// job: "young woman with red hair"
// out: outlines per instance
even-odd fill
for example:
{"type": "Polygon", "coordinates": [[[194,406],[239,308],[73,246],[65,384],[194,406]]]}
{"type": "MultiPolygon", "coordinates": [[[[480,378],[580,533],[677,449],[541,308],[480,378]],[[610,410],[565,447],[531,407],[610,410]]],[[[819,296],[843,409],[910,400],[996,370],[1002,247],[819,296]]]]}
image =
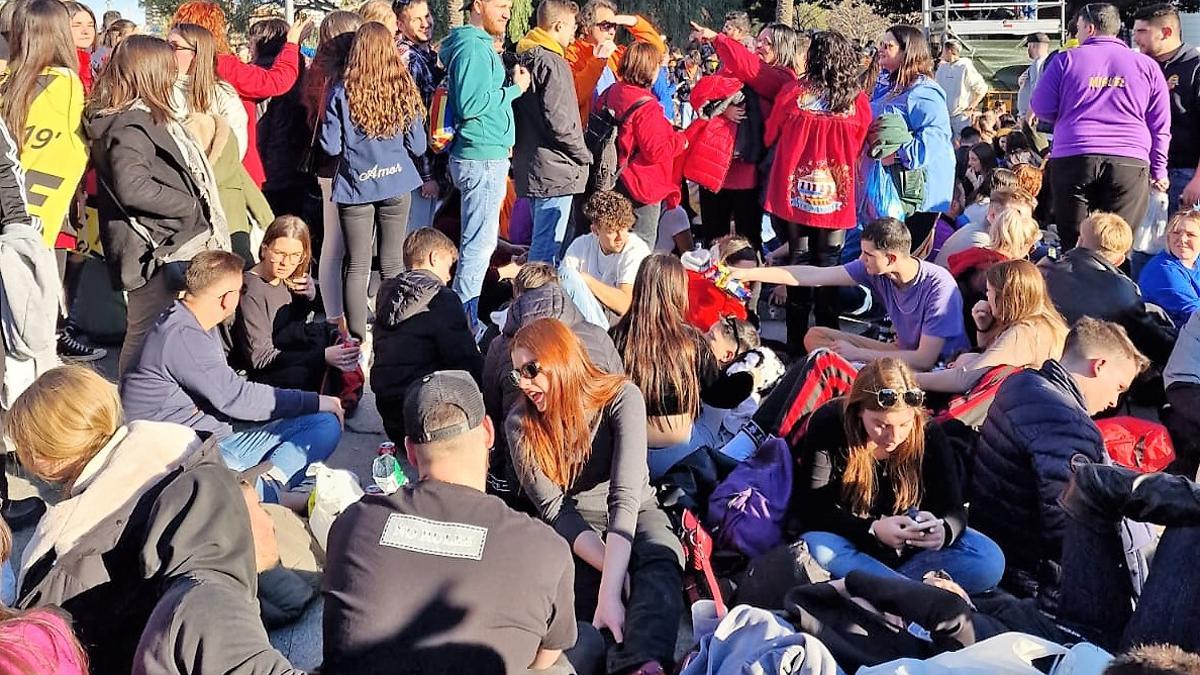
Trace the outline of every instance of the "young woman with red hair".
{"type": "Polygon", "coordinates": [[[597,368],[570,329],[556,319],[539,319],[519,330],[513,339],[511,376],[526,398],[507,420],[507,436],[516,472],[525,491],[538,508],[542,517],[569,542],[576,557],[576,611],[581,620],[593,615],[593,626],[610,632],[617,645],[610,646],[609,673],[655,673],[672,664],[682,601],[680,593],[682,552],[664,513],[659,509],[648,479],[645,401],[637,386],[622,375],[609,375],[597,368]]]}
{"type": "Polygon", "coordinates": [[[244,63],[234,54],[227,41],[229,29],[224,11],[219,4],[210,0],[192,0],[179,6],[171,21],[172,27],[185,23],[196,24],[207,29],[217,41],[217,73],[220,79],[232,85],[241,99],[250,120],[247,131],[247,147],[243,160],[244,166],[258,187],[262,186],[265,176],[257,145],[257,104],[264,100],[287,93],[295,83],[299,75],[299,43],[311,25],[311,20],[305,20],[292,26],[287,35],[287,42],[270,69],[244,63]]]}

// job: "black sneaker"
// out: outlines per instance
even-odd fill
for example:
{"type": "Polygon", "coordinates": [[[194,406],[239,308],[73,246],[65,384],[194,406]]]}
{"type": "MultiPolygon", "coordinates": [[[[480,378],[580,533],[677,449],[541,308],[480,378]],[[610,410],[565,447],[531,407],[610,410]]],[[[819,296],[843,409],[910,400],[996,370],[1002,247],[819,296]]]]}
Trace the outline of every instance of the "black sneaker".
{"type": "Polygon", "coordinates": [[[107,354],[106,349],[89,346],[77,339],[68,331],[63,331],[58,334],[57,350],[60,357],[67,361],[84,362],[94,361],[104,358],[107,354]]]}

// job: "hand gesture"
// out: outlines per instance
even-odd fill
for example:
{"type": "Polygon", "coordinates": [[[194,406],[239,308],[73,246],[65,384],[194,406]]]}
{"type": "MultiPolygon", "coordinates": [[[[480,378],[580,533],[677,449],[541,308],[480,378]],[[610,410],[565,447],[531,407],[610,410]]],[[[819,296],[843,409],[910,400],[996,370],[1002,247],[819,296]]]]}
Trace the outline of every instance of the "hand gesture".
{"type": "Polygon", "coordinates": [[[744,106],[740,105],[731,105],[726,107],[722,114],[727,119],[735,124],[740,124],[746,117],[746,111],[744,106]]]}
{"type": "Polygon", "coordinates": [[[312,280],[310,276],[306,274],[299,277],[285,280],[287,287],[294,293],[300,295],[305,295],[311,290],[312,284],[312,280]]]}
{"type": "Polygon", "coordinates": [[[620,598],[606,594],[600,595],[593,620],[593,626],[598,629],[607,628],[612,634],[614,639],[618,644],[623,643],[623,630],[625,618],[625,608],[620,598]]]}
{"type": "Polygon", "coordinates": [[[607,60],[616,50],[617,46],[615,42],[611,40],[607,40],[596,44],[593,48],[593,53],[596,58],[607,60]]]}
{"type": "Polygon", "coordinates": [[[692,35],[693,39],[705,42],[710,42],[716,38],[717,34],[715,31],[692,21],[690,23],[692,30],[692,35]]]}
{"type": "Polygon", "coordinates": [[[305,15],[301,20],[294,24],[289,30],[286,36],[286,41],[289,43],[298,44],[303,38],[309,34],[313,26],[313,20],[305,15]]]}
{"type": "Polygon", "coordinates": [[[352,370],[358,359],[359,350],[345,343],[341,343],[326,348],[324,351],[325,362],[329,365],[344,371],[352,370]]]}
{"type": "Polygon", "coordinates": [[[624,14],[616,15],[611,19],[612,23],[622,26],[629,27],[635,26],[637,22],[637,17],[632,15],[624,14]]]}
{"type": "Polygon", "coordinates": [[[531,83],[531,73],[522,65],[519,64],[514,67],[513,78],[514,84],[520,89],[522,93],[526,92],[529,88],[531,83]]]}
{"type": "Polygon", "coordinates": [[[972,317],[978,330],[985,332],[991,328],[994,322],[994,316],[990,305],[986,299],[978,301],[972,308],[971,313],[972,317]]]}

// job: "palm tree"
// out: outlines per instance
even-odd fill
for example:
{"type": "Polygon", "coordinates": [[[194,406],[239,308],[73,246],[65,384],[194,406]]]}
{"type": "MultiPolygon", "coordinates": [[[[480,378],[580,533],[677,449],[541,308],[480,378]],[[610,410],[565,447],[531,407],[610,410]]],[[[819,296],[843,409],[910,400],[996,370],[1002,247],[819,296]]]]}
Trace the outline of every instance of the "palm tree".
{"type": "Polygon", "coordinates": [[[790,26],[794,26],[795,12],[795,0],[776,0],[776,21],[790,26]]]}

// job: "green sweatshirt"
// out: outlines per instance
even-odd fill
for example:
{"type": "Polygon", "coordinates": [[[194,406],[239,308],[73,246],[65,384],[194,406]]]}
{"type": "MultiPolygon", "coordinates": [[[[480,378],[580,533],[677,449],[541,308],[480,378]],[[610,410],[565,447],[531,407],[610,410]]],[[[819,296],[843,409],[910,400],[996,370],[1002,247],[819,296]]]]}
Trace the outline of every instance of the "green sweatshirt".
{"type": "Polygon", "coordinates": [[[449,97],[456,123],[456,135],[449,154],[455,158],[475,160],[496,160],[509,158],[511,149],[515,141],[515,131],[512,103],[521,93],[517,85],[504,86],[506,74],[502,62],[493,49],[492,37],[480,28],[469,25],[453,29],[442,45],[440,57],[447,67],[449,97]]]}

